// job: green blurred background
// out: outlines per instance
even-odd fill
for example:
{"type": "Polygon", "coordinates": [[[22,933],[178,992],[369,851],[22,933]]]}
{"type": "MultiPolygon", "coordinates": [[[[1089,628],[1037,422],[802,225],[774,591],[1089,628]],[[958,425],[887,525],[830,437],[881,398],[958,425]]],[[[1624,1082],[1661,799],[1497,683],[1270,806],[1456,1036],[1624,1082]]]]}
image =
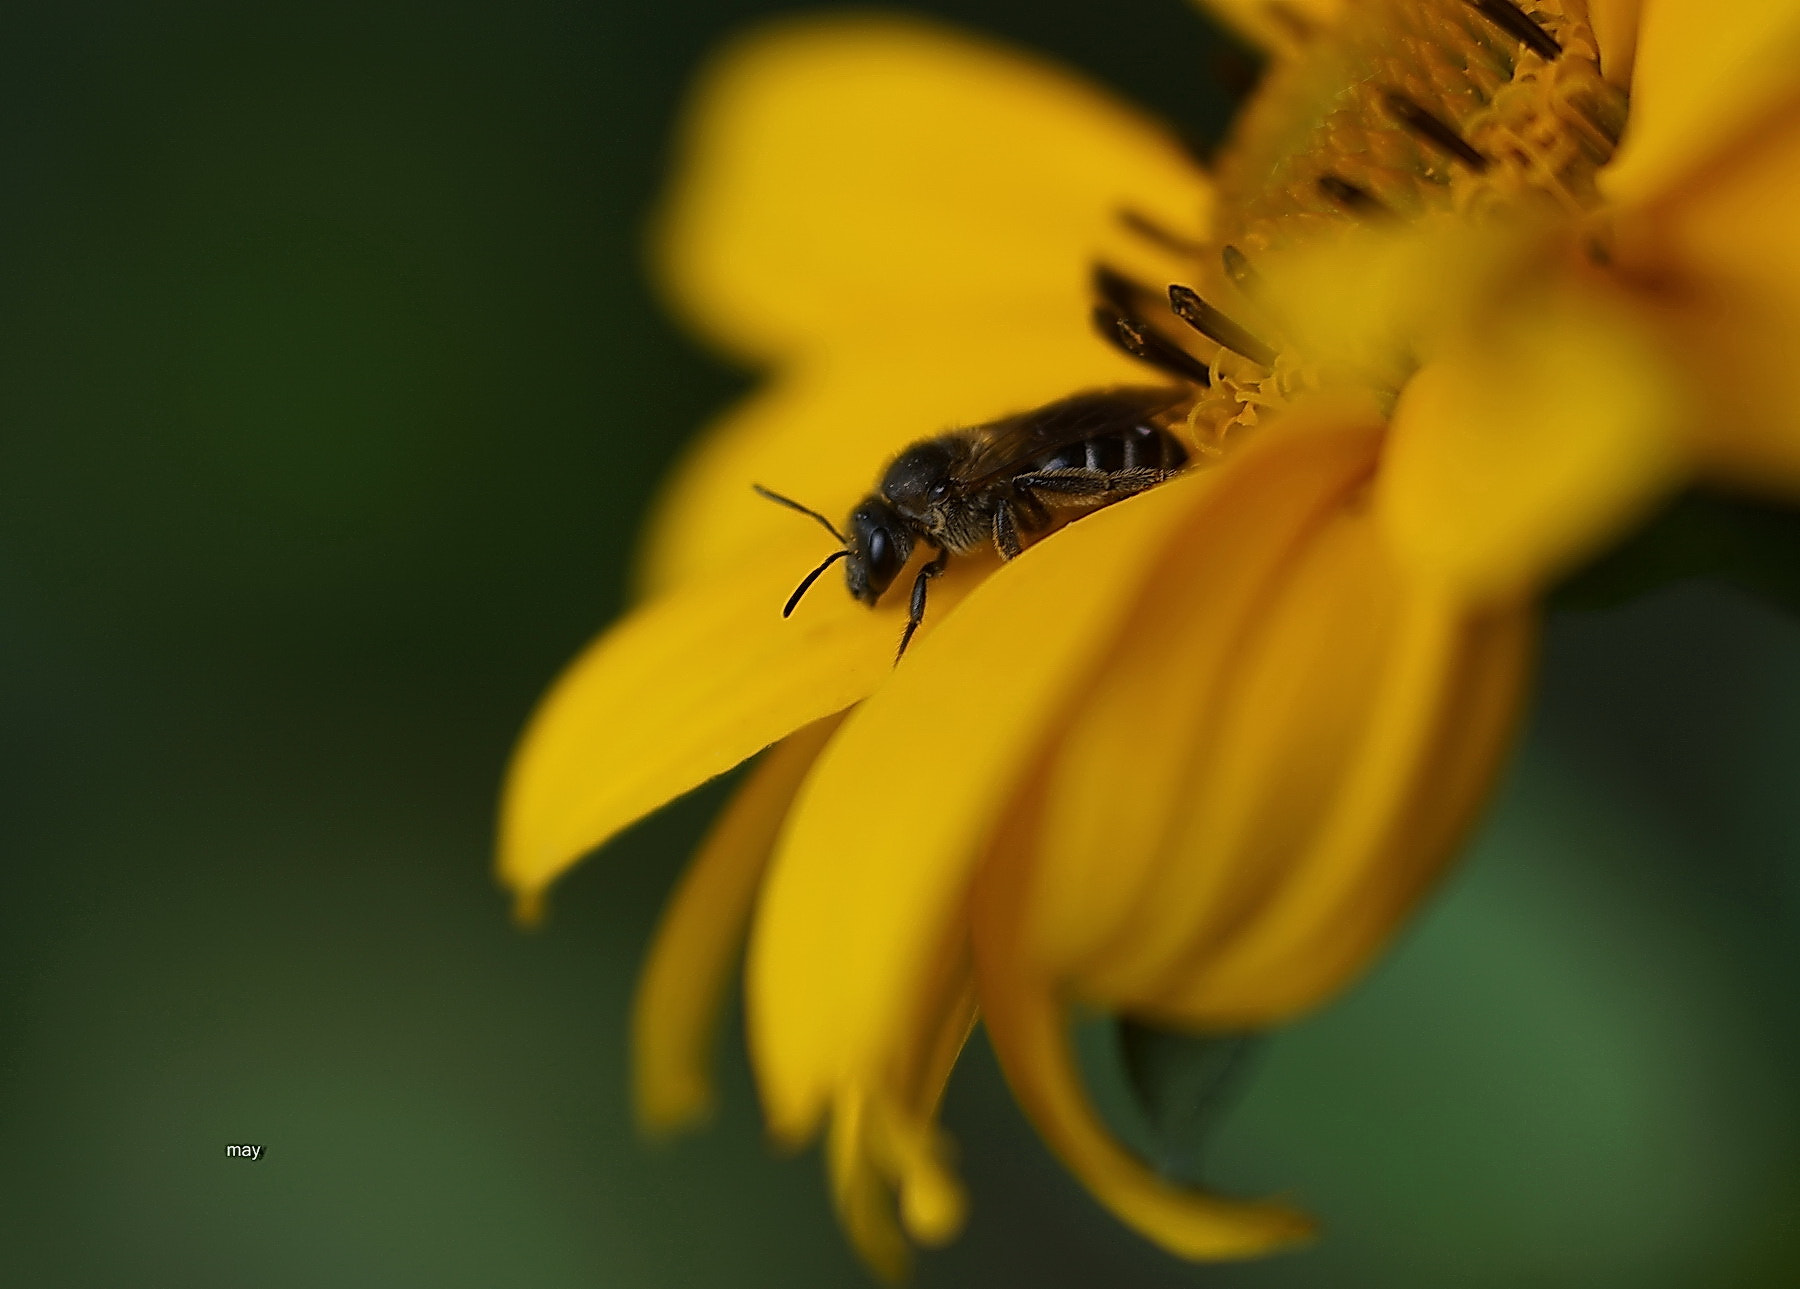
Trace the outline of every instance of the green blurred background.
{"type": "MultiPolygon", "coordinates": [[[[693,429],[744,386],[660,318],[642,277],[640,238],[686,78],[723,35],[780,7],[748,0],[107,4],[11,5],[0,21],[0,834],[5,850],[0,957],[0,1283],[25,1286],[804,1286],[866,1283],[831,1222],[815,1158],[776,1160],[763,1147],[735,1034],[727,1043],[725,1111],[709,1134],[652,1151],[633,1136],[625,1097],[623,1034],[630,983],[659,901],[722,794],[716,786],[645,824],[565,883],[543,931],[513,931],[487,869],[494,796],[509,744],[541,686],[621,606],[624,563],[652,484],[693,429]],[[264,1143],[262,1162],[227,1161],[226,1142],[264,1143]]],[[[1796,1112],[1800,903],[1800,626],[1729,591],[1683,586],[1612,611],[1558,617],[1524,749],[1468,862],[1386,965],[1340,1005],[1272,1041],[1212,1148],[1208,1173],[1234,1190],[1289,1189],[1325,1217],[1328,1237],[1310,1252],[1240,1268],[1183,1266],[1113,1224],[1051,1161],[1011,1104],[983,1045],[973,1045],[948,1099],[975,1205],[969,1232],[920,1266],[920,1286],[1779,1286],[1800,1281],[1800,1130],[1796,1112]]],[[[1204,134],[1222,118],[1218,46],[1176,0],[939,0],[916,7],[1059,55],[1204,134]]]]}

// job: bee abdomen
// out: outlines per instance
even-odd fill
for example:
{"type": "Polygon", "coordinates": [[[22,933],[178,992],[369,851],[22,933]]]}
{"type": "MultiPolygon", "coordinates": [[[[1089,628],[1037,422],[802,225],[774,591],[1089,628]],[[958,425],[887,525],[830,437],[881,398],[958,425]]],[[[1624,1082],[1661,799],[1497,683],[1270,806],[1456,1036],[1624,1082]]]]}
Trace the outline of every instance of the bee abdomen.
{"type": "Polygon", "coordinates": [[[1038,475],[1062,471],[1080,471],[1110,475],[1126,471],[1150,470],[1172,472],[1186,464],[1188,455],[1183,445],[1170,433],[1152,425],[1141,423],[1122,430],[1112,431],[1072,443],[1033,461],[1020,475],[1038,475]]]}

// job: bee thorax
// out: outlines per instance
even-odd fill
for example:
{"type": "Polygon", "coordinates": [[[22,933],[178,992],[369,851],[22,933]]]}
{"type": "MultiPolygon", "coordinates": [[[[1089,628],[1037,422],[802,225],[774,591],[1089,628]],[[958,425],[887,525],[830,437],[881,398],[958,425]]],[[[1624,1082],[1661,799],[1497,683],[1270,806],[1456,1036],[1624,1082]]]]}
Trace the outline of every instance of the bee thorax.
{"type": "Polygon", "coordinates": [[[896,457],[884,474],[879,490],[881,496],[902,513],[918,521],[949,492],[956,471],[970,456],[970,445],[966,436],[947,435],[916,444],[896,457]]]}

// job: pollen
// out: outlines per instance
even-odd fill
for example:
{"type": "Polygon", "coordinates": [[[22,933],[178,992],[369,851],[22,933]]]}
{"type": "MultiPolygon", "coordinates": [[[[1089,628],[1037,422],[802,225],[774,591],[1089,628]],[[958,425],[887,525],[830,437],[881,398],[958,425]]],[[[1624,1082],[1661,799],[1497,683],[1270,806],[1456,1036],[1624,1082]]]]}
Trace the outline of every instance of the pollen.
{"type": "MultiPolygon", "coordinates": [[[[1626,93],[1603,77],[1597,44],[1583,0],[1358,0],[1334,27],[1308,33],[1303,51],[1272,66],[1217,157],[1218,203],[1211,242],[1196,256],[1192,286],[1227,313],[1254,326],[1264,321],[1256,294],[1256,262],[1271,252],[1330,239],[1361,224],[1450,219],[1484,225],[1541,212],[1581,220],[1600,206],[1595,175],[1612,156],[1625,123],[1626,93]]],[[[1188,419],[1189,437],[1203,456],[1215,457],[1312,382],[1304,355],[1280,345],[1278,360],[1259,364],[1222,348],[1188,419]]],[[[1604,255],[1605,228],[1597,221],[1587,241],[1604,255]]],[[[1265,320],[1278,337],[1279,318],[1265,320]]]]}

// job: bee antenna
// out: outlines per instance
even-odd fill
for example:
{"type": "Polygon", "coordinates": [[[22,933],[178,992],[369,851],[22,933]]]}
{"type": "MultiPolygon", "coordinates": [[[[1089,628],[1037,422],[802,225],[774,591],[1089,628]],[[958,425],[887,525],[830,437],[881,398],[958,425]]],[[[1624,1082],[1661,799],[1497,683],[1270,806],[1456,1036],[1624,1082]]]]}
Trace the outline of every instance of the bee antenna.
{"type": "Polygon", "coordinates": [[[850,553],[845,549],[834,552],[805,578],[792,594],[784,607],[782,615],[784,619],[789,618],[804,595],[825,571],[833,564],[850,553]]]}
{"type": "Polygon", "coordinates": [[[823,515],[787,497],[772,491],[758,484],[752,484],[753,491],[766,499],[810,517],[818,522],[840,543],[848,547],[848,539],[823,515]]]}

